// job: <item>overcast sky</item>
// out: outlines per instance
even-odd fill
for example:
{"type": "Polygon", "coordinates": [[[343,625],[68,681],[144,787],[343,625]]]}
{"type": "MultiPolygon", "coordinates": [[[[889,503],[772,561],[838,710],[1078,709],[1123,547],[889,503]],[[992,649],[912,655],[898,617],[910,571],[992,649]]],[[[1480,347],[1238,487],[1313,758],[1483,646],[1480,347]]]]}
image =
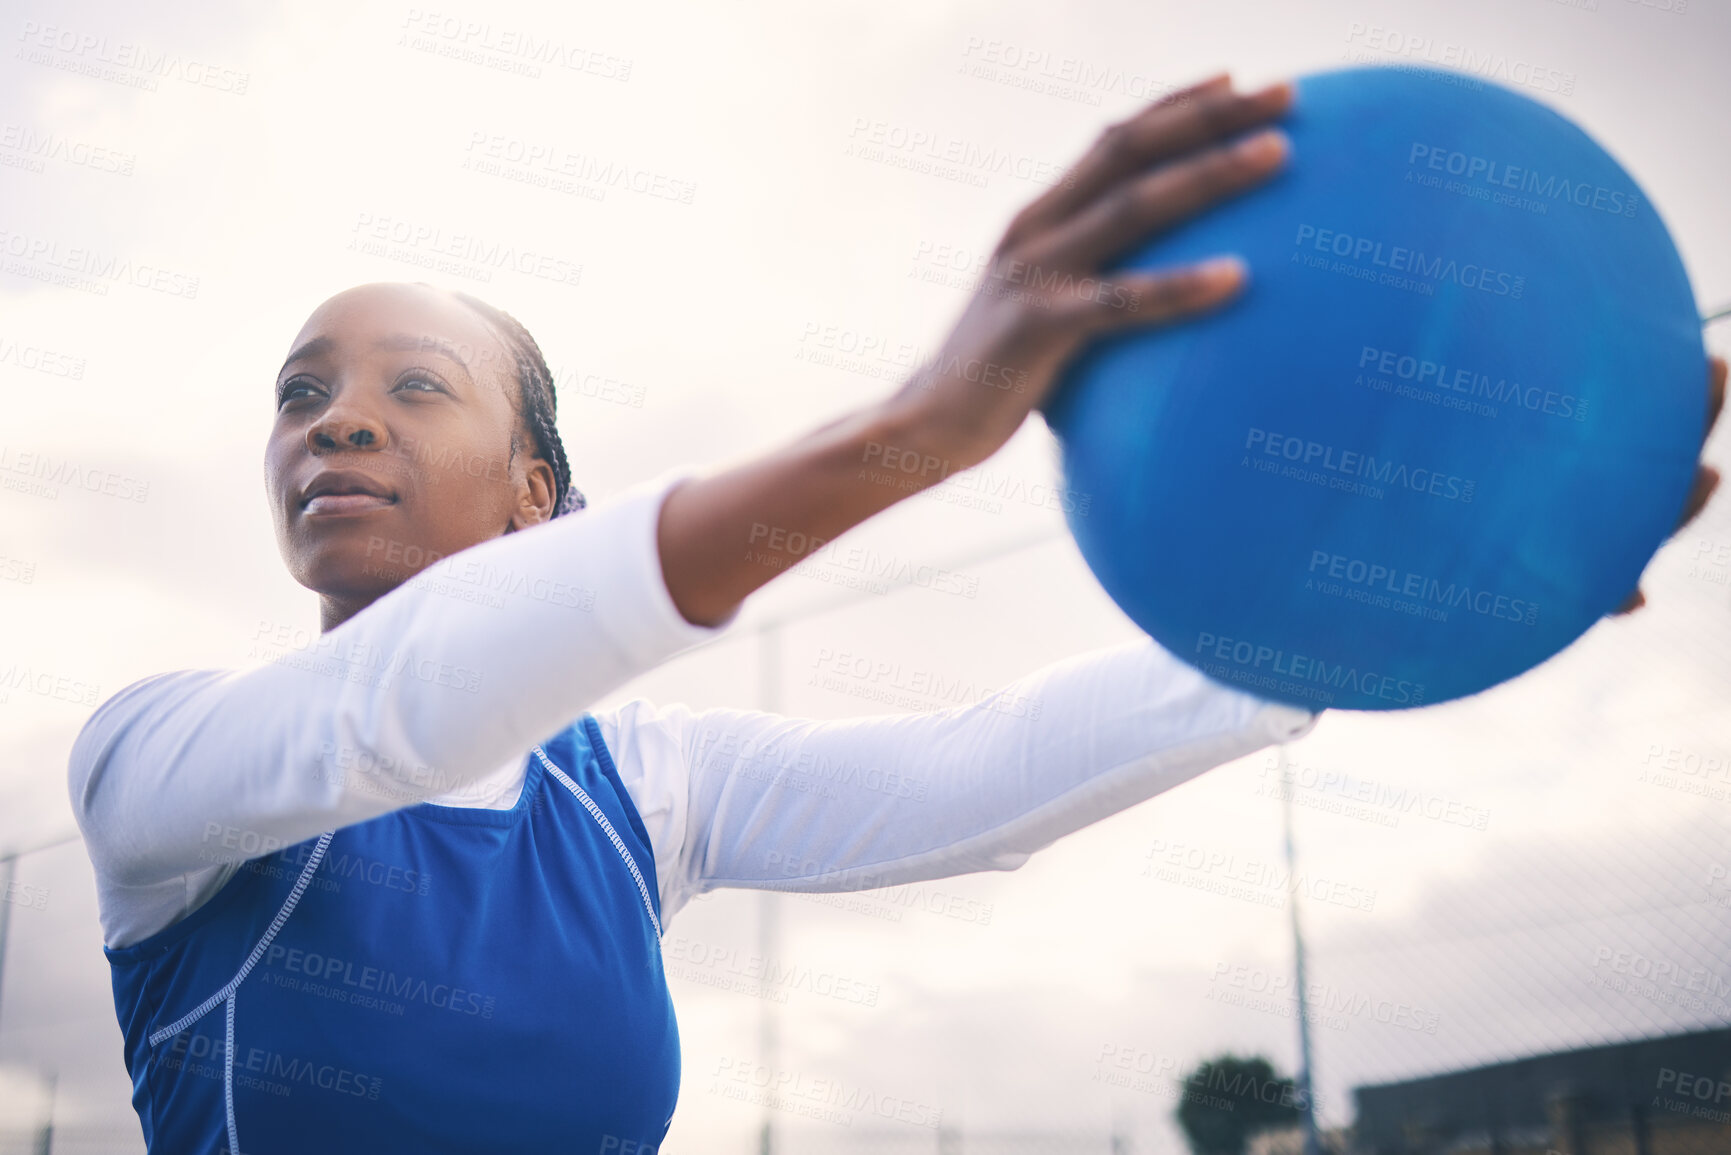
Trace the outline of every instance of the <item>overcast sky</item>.
{"type": "MultiPolygon", "coordinates": [[[[1569,79],[1566,93],[1523,88],[1585,127],[1634,174],[1674,235],[1703,308],[1731,300],[1731,227],[1723,146],[1731,4],[1621,0],[1431,0],[995,3],[978,0],[630,5],[477,3],[434,11],[401,4],[150,5],[68,0],[8,9],[0,83],[0,454],[46,453],[118,475],[115,494],[0,487],[0,670],[51,671],[102,697],[162,669],[246,664],[261,623],[317,627],[316,600],[284,572],[262,496],[261,463],[274,371],[311,308],[361,281],[428,279],[476,293],[525,321],[555,368],[574,480],[594,502],[679,462],[713,466],[761,452],[895,388],[893,362],[809,357],[828,338],[935,349],[967,300],[934,253],[982,255],[1042,184],[1005,173],[953,181],[858,154],[874,125],[1063,166],[1148,98],[1226,68],[1246,87],[1389,53],[1396,42],[1458,47],[1569,79]],[[427,247],[356,245],[375,229],[471,236],[544,254],[551,277],[471,266],[434,275],[413,262],[427,247]],[[156,285],[52,285],[47,265],[18,254],[47,243],[161,269],[156,285]],[[529,151],[553,165],[615,164],[646,175],[645,188],[534,184],[529,151]],[[514,71],[504,45],[527,34],[559,42],[588,67],[514,71]],[[1067,60],[1102,80],[1041,90],[1067,60]]],[[[1313,1030],[1325,1122],[1349,1120],[1351,1086],[1731,1019],[1726,1000],[1627,983],[1638,958],[1731,982],[1731,774],[1700,767],[1731,752],[1731,507],[1721,501],[1652,563],[1643,612],[1599,627],[1551,663],[1480,698],[1402,715],[1331,714],[1290,750],[1302,871],[1364,901],[1302,901],[1314,980],[1335,1005],[1313,1030]],[[1424,791],[1430,815],[1344,806],[1363,785],[1424,791]],[[1405,1006],[1390,1023],[1365,1006],[1405,1006]]],[[[872,985],[873,1008],[793,989],[776,1008],[780,1068],[803,1080],[830,1079],[968,1130],[1126,1127],[1147,1150],[1173,1144],[1171,1072],[1232,1046],[1296,1065],[1296,1030],[1282,992],[1291,950],[1280,888],[1244,900],[1207,892],[1208,868],[1161,876],[1162,855],[1277,862],[1281,828],[1271,751],[1221,769],[1041,852],[1022,870],[840,901],[779,899],[782,958],[872,985]],[[932,913],[955,894],[969,918],[932,913]]],[[[1057,659],[1136,636],[1081,563],[1058,511],[1033,500],[971,506],[953,482],[849,535],[886,556],[961,569],[977,597],[917,588],[863,596],[838,609],[835,568],[784,577],[753,597],[730,635],[633,683],[618,695],[839,719],[881,707],[806,681],[819,654],[846,650],[998,686],[1057,659]],[[761,646],[759,623],[802,613],[761,646]]],[[[40,1077],[57,1069],[60,1126],[136,1136],[85,854],[76,842],[21,859],[0,1003],[0,1127],[31,1125],[40,1077]]],[[[756,949],[758,896],[732,893],[697,901],[667,928],[686,1072],[667,1152],[751,1152],[763,1108],[718,1090],[726,1064],[756,1061],[763,999],[733,989],[714,952],[756,949]]],[[[91,705],[14,690],[0,698],[0,851],[69,832],[65,756],[91,705]]],[[[985,467],[1026,486],[1057,481],[1054,439],[1036,417],[985,467]]],[[[862,1150],[873,1120],[814,1122],[771,1112],[809,1150],[862,1150]]]]}

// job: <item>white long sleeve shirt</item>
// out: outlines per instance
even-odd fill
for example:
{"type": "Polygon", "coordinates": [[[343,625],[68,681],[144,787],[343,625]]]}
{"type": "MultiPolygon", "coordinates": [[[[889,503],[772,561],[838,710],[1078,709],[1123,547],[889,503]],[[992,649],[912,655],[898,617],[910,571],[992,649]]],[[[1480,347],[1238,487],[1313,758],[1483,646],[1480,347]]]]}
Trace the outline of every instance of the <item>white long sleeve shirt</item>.
{"type": "Polygon", "coordinates": [[[873,888],[990,869],[1013,870],[1050,842],[1222,764],[1309,731],[1316,715],[1211,681],[1146,638],[1050,664],[972,704],[932,713],[815,721],[735,709],[694,710],[635,699],[607,710],[592,705],[631,679],[729,628],[738,614],[711,628],[686,621],[667,592],[655,536],[662,500],[694,471],[679,467],[579,513],[493,539],[443,559],[308,646],[247,669],[178,670],[133,682],[98,707],[75,740],[69,763],[69,796],[95,870],[105,944],[125,947],[180,920],[216,894],[242,863],[324,832],[424,802],[505,809],[518,801],[531,748],[590,711],[652,842],[663,924],[694,896],[719,887],[830,891],[873,888]]]}

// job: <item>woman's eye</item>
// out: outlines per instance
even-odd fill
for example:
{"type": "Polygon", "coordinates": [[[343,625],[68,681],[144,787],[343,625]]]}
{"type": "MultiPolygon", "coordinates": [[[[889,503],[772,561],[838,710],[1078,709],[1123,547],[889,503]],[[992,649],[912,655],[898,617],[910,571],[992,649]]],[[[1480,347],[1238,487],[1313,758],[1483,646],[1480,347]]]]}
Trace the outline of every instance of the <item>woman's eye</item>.
{"type": "Polygon", "coordinates": [[[279,408],[287,402],[298,398],[300,390],[310,389],[310,383],[297,379],[293,379],[283,384],[279,389],[277,397],[279,408]]]}
{"type": "MultiPolygon", "coordinates": [[[[284,383],[278,390],[277,399],[280,408],[293,401],[301,400],[320,392],[313,383],[303,378],[296,378],[284,383]]],[[[417,375],[405,377],[396,383],[393,389],[413,392],[434,393],[446,392],[445,385],[430,377],[417,375]]]]}

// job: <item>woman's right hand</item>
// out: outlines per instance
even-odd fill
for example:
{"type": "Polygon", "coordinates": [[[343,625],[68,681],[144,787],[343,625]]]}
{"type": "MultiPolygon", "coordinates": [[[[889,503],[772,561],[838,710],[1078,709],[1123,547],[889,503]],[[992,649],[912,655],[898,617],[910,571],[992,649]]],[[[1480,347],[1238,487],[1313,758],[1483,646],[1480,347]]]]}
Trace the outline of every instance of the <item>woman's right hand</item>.
{"type": "Polygon", "coordinates": [[[1230,139],[1282,116],[1292,107],[1293,87],[1283,83],[1246,96],[1233,91],[1226,73],[1156,102],[1129,119],[1107,127],[1095,144],[1056,185],[1017,214],[993,252],[975,294],[938,353],[889,402],[917,415],[939,439],[939,453],[957,469],[983,461],[1013,436],[1030,410],[1042,408],[1064,363],[1092,336],[1119,328],[1168,324],[1219,306],[1239,292],[1247,271],[1232,256],[1166,270],[1101,276],[1102,269],[1154,234],[1264,181],[1281,168],[1290,149],[1284,134],[1269,128],[1238,140],[1230,139]]]}
{"type": "Polygon", "coordinates": [[[747,595],[844,532],[916,492],[989,458],[1049,396],[1061,366],[1089,337],[1120,326],[1165,324],[1220,305],[1240,289],[1245,274],[1237,263],[1115,275],[1102,280],[1099,271],[1148,236],[1265,180],[1280,168],[1288,151],[1283,135],[1270,130],[1233,143],[1230,139],[1284,115],[1294,96],[1288,84],[1250,95],[1235,94],[1224,74],[1167,98],[1104,131],[1096,145],[1050,190],[1017,214],[993,253],[981,283],[938,355],[891,395],[827,424],[772,453],[675,487],[663,507],[657,535],[667,588],[675,607],[688,622],[713,626],[725,622],[747,595]]]}

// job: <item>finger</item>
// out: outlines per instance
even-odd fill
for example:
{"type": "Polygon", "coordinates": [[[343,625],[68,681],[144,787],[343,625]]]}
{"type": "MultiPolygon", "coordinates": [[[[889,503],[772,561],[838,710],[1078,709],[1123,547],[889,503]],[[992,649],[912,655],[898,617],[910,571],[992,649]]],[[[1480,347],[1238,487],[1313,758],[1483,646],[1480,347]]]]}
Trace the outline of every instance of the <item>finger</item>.
{"type": "Polygon", "coordinates": [[[1121,153],[1135,125],[1148,119],[1168,115],[1176,108],[1185,107],[1207,96],[1217,96],[1231,92],[1229,74],[1223,72],[1154,102],[1126,122],[1109,124],[1102,132],[1088,152],[1060,178],[1053,188],[1025,207],[1013,220],[999,246],[1000,250],[1011,247],[1068,216],[1099,194],[1100,190],[1123,176],[1128,158],[1121,153]]]}
{"type": "Polygon", "coordinates": [[[1283,132],[1268,128],[1230,145],[1218,145],[1194,156],[1119,185],[1113,192],[1023,247],[1023,252],[1038,265],[1092,270],[1155,232],[1192,216],[1219,201],[1265,181],[1284,165],[1291,148],[1283,132]]]}
{"type": "Polygon", "coordinates": [[[1644,595],[1638,587],[1614,612],[1612,616],[1619,616],[1629,614],[1634,612],[1646,604],[1646,600],[1644,595]]]}
{"type": "MultiPolygon", "coordinates": [[[[1720,482],[1720,473],[1712,466],[1703,466],[1698,469],[1684,513],[1673,532],[1673,536],[1691,522],[1701,511],[1720,482]]],[[[1647,603],[1644,595],[1638,587],[1612,614],[1618,616],[1630,614],[1647,603]]]]}
{"type": "Polygon", "coordinates": [[[1723,408],[1727,381],[1727,363],[1724,358],[1716,356],[1710,359],[1708,413],[1703,434],[1703,444],[1713,428],[1723,408]]]}
{"type": "Polygon", "coordinates": [[[1717,468],[1702,465],[1698,468],[1684,512],[1672,533],[1674,535],[1688,525],[1702,510],[1719,484],[1721,476],[1717,468]]]}
{"type": "Polygon", "coordinates": [[[1126,179],[1155,164],[1236,135],[1287,113],[1295,95],[1291,83],[1281,83],[1249,95],[1233,93],[1227,77],[1223,74],[1153,104],[1129,120],[1109,126],[1077,164],[1053,188],[1019,213],[1006,233],[999,250],[1021,244],[1074,215],[1126,179]]]}
{"type": "MultiPolygon", "coordinates": [[[[1698,467],[1684,511],[1673,531],[1673,537],[1696,518],[1716,490],[1721,480],[1720,472],[1712,466],[1703,465],[1698,467]]],[[[1724,404],[1727,375],[1727,363],[1723,358],[1713,357],[1710,361],[1708,411],[1703,443],[1717,420],[1724,404]]],[[[1632,613],[1646,604],[1644,595],[1638,587],[1611,615],[1620,616],[1632,613]]]]}
{"type": "Polygon", "coordinates": [[[1143,326],[1173,321],[1217,308],[1239,295],[1248,279],[1248,269],[1240,257],[1226,256],[1175,269],[1099,279],[1098,288],[1084,295],[1074,294],[1056,304],[1086,332],[1095,334],[1133,326],[1143,326]]]}

